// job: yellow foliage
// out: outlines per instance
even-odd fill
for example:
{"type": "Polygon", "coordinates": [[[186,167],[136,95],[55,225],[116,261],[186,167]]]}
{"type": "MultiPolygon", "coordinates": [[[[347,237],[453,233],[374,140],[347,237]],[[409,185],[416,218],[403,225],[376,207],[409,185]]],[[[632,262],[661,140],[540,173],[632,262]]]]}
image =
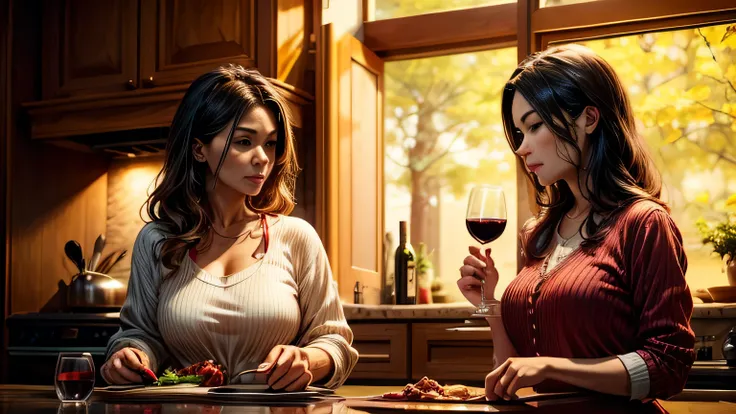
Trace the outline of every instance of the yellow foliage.
{"type": "Polygon", "coordinates": [[[728,198],[725,203],[728,206],[732,206],[736,207],[736,193],[728,197],[728,198]]]}
{"type": "MultiPolygon", "coordinates": [[[[736,82],[736,64],[731,63],[728,68],[725,74],[725,77],[733,82],[736,82]]],[[[736,36],[732,36],[732,37],[728,39],[736,39],[736,36]]],[[[736,45],[735,44],[734,49],[736,49],[736,45]]]]}
{"type": "Polygon", "coordinates": [[[726,28],[726,30],[721,40],[721,46],[736,47],[736,24],[732,24],[726,28]]]}
{"type": "Polygon", "coordinates": [[[682,136],[682,132],[679,128],[675,128],[668,132],[664,138],[664,141],[669,144],[674,142],[682,136]]]}
{"type": "Polygon", "coordinates": [[[729,47],[732,48],[736,48],[736,36],[732,35],[733,36],[730,36],[721,42],[721,46],[729,47]]]}
{"type": "Polygon", "coordinates": [[[709,194],[706,190],[705,192],[700,193],[695,197],[695,201],[699,203],[708,204],[709,202],[709,194]]]}
{"type": "Polygon", "coordinates": [[[695,86],[686,92],[686,96],[690,99],[696,101],[703,101],[709,98],[711,93],[710,87],[708,85],[700,84],[695,86]]]}
{"type": "Polygon", "coordinates": [[[657,113],[657,124],[660,126],[670,125],[674,120],[678,118],[679,114],[677,110],[673,106],[669,106],[664,108],[657,113]]]}
{"type": "Polygon", "coordinates": [[[696,70],[700,73],[713,77],[719,78],[723,75],[721,69],[718,64],[714,60],[713,62],[712,58],[709,51],[707,59],[703,62],[696,65],[696,70]]]}
{"type": "Polygon", "coordinates": [[[722,106],[721,111],[731,115],[731,116],[736,117],[736,103],[732,104],[728,103],[724,103],[722,106]]]}

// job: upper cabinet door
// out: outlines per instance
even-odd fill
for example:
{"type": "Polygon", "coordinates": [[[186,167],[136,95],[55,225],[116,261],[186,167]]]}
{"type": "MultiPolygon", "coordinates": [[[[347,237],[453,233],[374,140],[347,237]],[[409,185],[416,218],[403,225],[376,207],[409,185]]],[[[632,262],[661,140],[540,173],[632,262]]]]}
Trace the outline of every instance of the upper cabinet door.
{"type": "Polygon", "coordinates": [[[44,4],[43,49],[43,99],[50,99],[90,93],[117,92],[136,87],[137,81],[138,2],[127,0],[47,0],[44,4]]]}
{"type": "Polygon", "coordinates": [[[327,239],[327,252],[338,281],[339,290],[342,300],[352,302],[353,288],[356,281],[362,285],[365,304],[380,304],[381,273],[383,266],[383,155],[383,100],[384,62],[355,38],[347,35],[335,43],[331,30],[326,30],[326,117],[325,123],[326,147],[325,174],[322,178],[326,189],[325,202],[327,211],[323,236],[327,239]]]}
{"type": "Polygon", "coordinates": [[[140,74],[143,87],[188,83],[201,74],[227,63],[237,63],[249,68],[255,66],[255,15],[254,0],[141,0],[140,37],[140,74]]]}

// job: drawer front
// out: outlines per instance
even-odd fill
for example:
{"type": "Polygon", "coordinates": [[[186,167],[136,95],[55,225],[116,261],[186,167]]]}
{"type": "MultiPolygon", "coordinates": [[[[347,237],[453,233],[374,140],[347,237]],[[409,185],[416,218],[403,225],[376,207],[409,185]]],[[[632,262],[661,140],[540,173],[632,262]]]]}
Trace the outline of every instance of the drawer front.
{"type": "Polygon", "coordinates": [[[459,323],[412,323],[412,364],[411,375],[413,379],[419,379],[426,376],[441,382],[454,381],[461,381],[484,382],[484,378],[493,369],[493,345],[490,330],[452,331],[447,330],[463,325],[459,323]]]}
{"type": "Polygon", "coordinates": [[[350,326],[354,334],[353,347],[358,350],[360,356],[357,364],[350,377],[352,379],[407,379],[409,372],[408,343],[408,324],[355,324],[350,326]]]}

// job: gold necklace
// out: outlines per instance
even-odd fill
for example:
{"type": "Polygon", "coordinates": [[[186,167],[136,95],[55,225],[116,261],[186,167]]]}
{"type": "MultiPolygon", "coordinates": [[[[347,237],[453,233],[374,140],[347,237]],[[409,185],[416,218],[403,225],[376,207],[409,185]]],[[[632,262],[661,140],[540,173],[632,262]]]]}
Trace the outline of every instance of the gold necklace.
{"type": "Polygon", "coordinates": [[[571,220],[576,220],[581,217],[589,211],[589,208],[584,210],[578,214],[574,216],[570,216],[568,211],[565,213],[565,217],[566,217],[571,220]]]}

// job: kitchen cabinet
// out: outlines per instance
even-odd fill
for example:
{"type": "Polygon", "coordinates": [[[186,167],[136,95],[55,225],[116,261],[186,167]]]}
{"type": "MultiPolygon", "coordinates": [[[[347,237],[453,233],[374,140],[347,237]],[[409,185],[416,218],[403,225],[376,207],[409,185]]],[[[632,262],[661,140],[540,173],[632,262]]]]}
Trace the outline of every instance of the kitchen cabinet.
{"type": "MultiPolygon", "coordinates": [[[[188,83],[201,74],[219,66],[230,63],[251,67],[256,67],[255,53],[256,26],[254,0],[212,0],[208,1],[156,0],[111,0],[103,2],[92,0],[49,0],[44,3],[43,48],[43,98],[48,99],[126,91],[141,88],[188,83]]],[[[258,22],[264,27],[272,23],[268,19],[258,22]]]]}
{"type": "MultiPolygon", "coordinates": [[[[230,63],[239,64],[245,67],[255,67],[255,30],[256,26],[254,0],[141,0],[140,27],[140,77],[143,87],[188,83],[201,74],[219,66],[230,63]]],[[[257,24],[269,24],[266,20],[257,24]]]]}
{"type": "MultiPolygon", "coordinates": [[[[192,80],[204,73],[222,65],[235,64],[257,69],[265,76],[274,80],[277,88],[285,93],[295,116],[295,127],[316,122],[314,110],[305,108],[304,100],[309,106],[314,101],[316,44],[312,36],[315,3],[311,0],[279,0],[267,1],[245,0],[112,0],[102,2],[91,0],[41,0],[39,29],[42,33],[37,52],[41,57],[41,84],[35,100],[23,103],[30,122],[31,138],[48,140],[53,143],[77,149],[95,149],[116,140],[108,133],[165,128],[169,126],[179,102],[192,80]]],[[[314,131],[314,125],[304,129],[314,131]]]]}
{"type": "Polygon", "coordinates": [[[458,381],[470,384],[483,382],[486,374],[492,370],[493,346],[491,332],[484,327],[467,327],[464,320],[445,320],[441,322],[415,321],[384,323],[356,321],[349,321],[354,337],[353,346],[360,353],[360,358],[350,377],[350,382],[361,382],[375,380],[393,380],[398,383],[413,381],[426,376],[444,383],[458,381]]]}
{"type": "Polygon", "coordinates": [[[409,324],[403,323],[394,324],[390,323],[373,323],[369,324],[351,324],[354,336],[353,346],[360,354],[359,360],[351,375],[352,379],[395,379],[402,380],[407,378],[409,373],[409,324]]]}
{"type": "Polygon", "coordinates": [[[411,373],[413,378],[418,379],[424,376],[440,380],[477,381],[482,381],[493,368],[493,345],[491,332],[486,327],[463,327],[463,321],[443,323],[413,323],[411,327],[412,350],[411,373]],[[460,330],[451,330],[460,326],[460,330]]]}
{"type": "Polygon", "coordinates": [[[43,77],[42,86],[44,99],[49,99],[81,94],[123,91],[132,86],[137,86],[138,62],[137,56],[138,42],[138,2],[126,0],[99,1],[95,0],[48,0],[43,3],[43,37],[42,41],[43,77]]]}

